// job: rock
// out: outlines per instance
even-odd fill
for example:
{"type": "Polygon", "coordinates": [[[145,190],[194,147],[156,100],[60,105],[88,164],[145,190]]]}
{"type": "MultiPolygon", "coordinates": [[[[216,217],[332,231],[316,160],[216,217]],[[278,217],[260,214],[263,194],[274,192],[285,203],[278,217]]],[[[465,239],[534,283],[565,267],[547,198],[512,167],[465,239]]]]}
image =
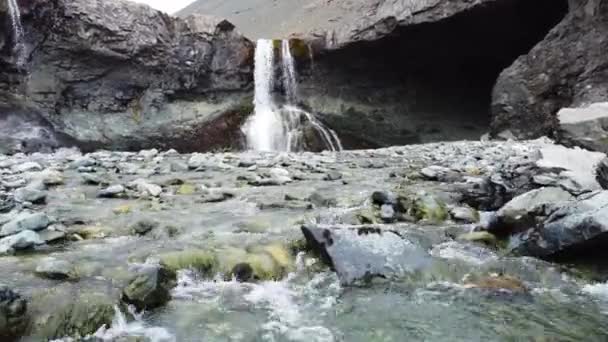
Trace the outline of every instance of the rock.
{"type": "Polygon", "coordinates": [[[132,233],[136,235],[145,235],[151,231],[157,228],[158,228],[159,224],[158,222],[146,219],[144,219],[135,223],[131,228],[132,233]]]}
{"type": "Polygon", "coordinates": [[[59,171],[50,169],[46,169],[43,171],[39,173],[41,174],[36,175],[36,178],[40,179],[45,186],[55,186],[60,185],[64,183],[64,179],[63,174],[59,171]]]}
{"type": "Polygon", "coordinates": [[[93,334],[102,326],[111,326],[115,313],[114,308],[118,303],[111,295],[94,291],[90,289],[83,291],[79,286],[68,283],[62,286],[56,286],[43,290],[39,290],[33,294],[29,307],[31,323],[26,334],[32,341],[46,341],[60,339],[70,336],[87,336],[93,334]]]}
{"type": "Polygon", "coordinates": [[[2,286],[0,288],[0,339],[4,341],[15,341],[23,335],[29,321],[27,314],[27,302],[21,295],[6,287],[2,286]]]}
{"type": "Polygon", "coordinates": [[[14,166],[12,169],[14,172],[21,173],[35,171],[41,171],[44,169],[43,168],[39,163],[35,162],[24,162],[26,163],[21,163],[14,166]]]}
{"type": "Polygon", "coordinates": [[[393,193],[385,191],[376,191],[372,194],[371,198],[373,204],[380,205],[384,205],[386,204],[393,205],[397,203],[397,198],[393,193]]]}
{"type": "Polygon", "coordinates": [[[13,253],[16,251],[28,249],[34,247],[34,246],[43,244],[44,242],[37,233],[29,230],[24,230],[17,234],[0,239],[0,256],[13,253]]]}
{"type": "Polygon", "coordinates": [[[417,220],[420,221],[424,220],[433,223],[439,223],[445,221],[449,217],[448,210],[445,203],[440,199],[432,194],[420,193],[414,198],[413,203],[409,210],[409,214],[417,220]]]}
{"type": "Polygon", "coordinates": [[[218,258],[219,266],[222,272],[227,278],[234,277],[240,278],[240,281],[248,281],[281,280],[290,272],[294,270],[294,262],[289,251],[284,245],[272,244],[271,245],[251,246],[247,250],[236,248],[229,248],[218,251],[218,258]]]}
{"type": "Polygon", "coordinates": [[[568,148],[557,145],[548,145],[540,149],[540,158],[535,162],[536,166],[542,170],[559,170],[559,182],[554,186],[559,186],[576,195],[586,192],[602,189],[596,178],[595,170],[597,166],[606,156],[604,153],[592,152],[577,148],[568,148]]]}
{"type": "Polygon", "coordinates": [[[390,223],[395,221],[396,219],[396,214],[393,205],[387,204],[381,206],[380,211],[380,218],[386,223],[390,223]]]}
{"type": "Polygon", "coordinates": [[[269,175],[272,180],[278,185],[283,185],[292,182],[289,171],[285,169],[281,168],[273,168],[269,171],[269,175]]]}
{"type": "Polygon", "coordinates": [[[27,202],[35,204],[43,204],[46,202],[47,192],[27,187],[21,188],[16,190],[14,194],[15,201],[22,203],[27,202]]]}
{"type": "MultiPolygon", "coordinates": [[[[608,65],[608,59],[605,52],[608,47],[608,41],[601,38],[608,34],[608,28],[604,27],[598,28],[596,23],[605,21],[608,16],[608,10],[602,0],[582,0],[571,4],[569,12],[558,25],[551,30],[547,36],[525,55],[521,56],[505,70],[500,75],[494,87],[492,103],[492,131],[496,133],[509,128],[518,138],[532,138],[552,134],[560,130],[559,121],[555,114],[564,107],[578,107],[591,103],[605,101],[608,90],[606,83],[606,74],[597,70],[604,70],[608,65]]],[[[601,133],[601,129],[593,130],[601,133]]]]}
{"type": "Polygon", "coordinates": [[[44,229],[46,230],[39,231],[38,234],[40,238],[44,243],[49,244],[60,242],[60,241],[65,240],[66,236],[66,234],[64,231],[58,230],[44,229]]]}
{"type": "Polygon", "coordinates": [[[162,188],[158,185],[149,183],[149,182],[143,179],[138,179],[128,184],[130,188],[132,188],[136,189],[141,195],[148,195],[154,197],[159,197],[162,192],[162,188]]]}
{"type": "Polygon", "coordinates": [[[70,262],[53,258],[46,258],[41,260],[36,267],[35,272],[38,276],[54,280],[77,280],[78,276],[77,272],[73,264],[70,262]]]}
{"type": "Polygon", "coordinates": [[[188,163],[188,168],[193,170],[196,169],[200,168],[206,164],[208,160],[208,158],[206,155],[198,153],[194,153],[189,159],[187,165],[188,163]]]}
{"type": "Polygon", "coordinates": [[[595,151],[608,153],[608,131],[603,128],[608,126],[608,102],[595,103],[583,108],[563,108],[558,112],[557,117],[559,124],[559,130],[558,134],[560,142],[572,146],[578,146],[595,151]]]}
{"type": "Polygon", "coordinates": [[[331,171],[327,173],[324,175],[323,180],[330,181],[334,181],[342,179],[343,177],[342,173],[341,173],[337,171],[331,171]]]}
{"type": "Polygon", "coordinates": [[[192,195],[196,193],[197,192],[197,188],[195,185],[186,183],[181,185],[180,186],[176,192],[176,194],[181,195],[192,195]]]}
{"type": "Polygon", "coordinates": [[[474,232],[468,233],[458,236],[457,240],[464,241],[472,242],[481,243],[486,245],[496,247],[498,241],[495,235],[488,232],[481,231],[479,232],[474,232]]]}
{"type": "Polygon", "coordinates": [[[203,203],[216,203],[225,201],[230,199],[234,197],[234,194],[229,192],[221,191],[213,191],[208,194],[205,195],[199,200],[203,203]]]}
{"type": "Polygon", "coordinates": [[[122,296],[122,301],[135,306],[137,310],[148,310],[160,307],[169,301],[171,296],[170,292],[177,284],[177,278],[176,273],[161,263],[157,264],[147,263],[140,267],[135,277],[130,281],[128,286],[123,289],[122,296]]]}
{"type": "Polygon", "coordinates": [[[605,250],[606,232],[608,232],[608,191],[602,191],[583,196],[575,201],[563,202],[556,206],[549,216],[533,228],[512,239],[511,245],[515,254],[542,257],[549,257],[570,251],[582,253],[592,253],[596,250],[605,250]]]}
{"type": "Polygon", "coordinates": [[[98,192],[97,197],[102,198],[111,198],[122,197],[125,195],[125,191],[126,191],[125,187],[121,185],[111,185],[105,189],[98,192]]]}
{"type": "Polygon", "coordinates": [[[322,260],[336,272],[343,284],[350,284],[357,280],[364,280],[376,276],[390,277],[401,276],[421,269],[430,262],[430,257],[423,249],[394,232],[373,228],[362,227],[349,229],[331,228],[312,226],[303,226],[302,231],[310,247],[321,256],[322,260]]]}
{"type": "Polygon", "coordinates": [[[218,271],[218,262],[217,255],[210,251],[189,249],[191,250],[188,250],[173,252],[162,254],[158,257],[164,265],[165,265],[171,270],[175,272],[186,269],[193,269],[199,272],[200,274],[211,277],[218,271]]]}
{"type": "Polygon", "coordinates": [[[530,191],[513,199],[504,206],[497,212],[496,219],[489,228],[490,231],[498,233],[514,233],[519,231],[528,229],[535,226],[537,216],[545,215],[545,210],[558,204],[574,200],[574,197],[569,193],[561,188],[549,187],[539,189],[530,191]]]}
{"type": "MultiPolygon", "coordinates": [[[[233,25],[222,19],[199,15],[183,19],[173,17],[144,5],[123,1],[108,3],[101,1],[91,2],[87,0],[48,2],[38,0],[29,3],[23,17],[24,30],[28,32],[28,81],[23,80],[18,67],[3,68],[1,92],[27,93],[30,110],[48,120],[53,132],[85,150],[94,150],[105,148],[116,150],[140,150],[146,148],[166,149],[173,147],[181,151],[210,150],[216,147],[236,147],[241,136],[240,127],[250,111],[251,103],[252,66],[253,44],[236,31],[233,25]],[[101,38],[80,33],[100,30],[108,33],[101,38]],[[69,64],[61,63],[67,56],[75,56],[69,64]],[[100,62],[94,65],[90,63],[91,58],[100,62]]],[[[25,106],[17,95],[16,104],[9,107],[8,112],[25,106]]],[[[141,156],[148,157],[153,155],[153,151],[144,151],[141,156]]]]}
{"type": "Polygon", "coordinates": [[[92,174],[88,173],[84,173],[81,177],[82,177],[83,183],[89,185],[99,185],[103,184],[105,185],[109,185],[109,183],[103,180],[97,175],[92,174]]]}
{"type": "Polygon", "coordinates": [[[138,155],[142,157],[146,160],[150,160],[157,156],[159,153],[160,152],[156,149],[151,149],[149,150],[143,150],[138,153],[138,155]]]}
{"type": "Polygon", "coordinates": [[[308,201],[315,205],[315,206],[320,208],[325,207],[336,207],[338,203],[334,192],[329,192],[321,190],[316,190],[309,196],[308,201]]]}
{"type": "Polygon", "coordinates": [[[42,213],[34,213],[24,212],[19,214],[9,221],[8,223],[4,224],[0,230],[0,237],[16,234],[23,231],[27,230],[34,231],[39,231],[49,226],[50,224],[50,220],[46,214],[42,213]]]}
{"type": "Polygon", "coordinates": [[[453,170],[448,168],[435,165],[425,168],[420,171],[420,174],[426,179],[434,181],[447,182],[455,182],[459,181],[462,177],[459,173],[453,170]]]}
{"type": "Polygon", "coordinates": [[[450,214],[454,220],[458,222],[469,223],[476,223],[480,221],[480,216],[478,211],[472,208],[460,206],[450,209],[450,214]]]}
{"type": "Polygon", "coordinates": [[[252,267],[247,263],[239,263],[233,267],[231,271],[231,275],[236,281],[241,282],[250,282],[254,280],[254,271],[252,267]]]}

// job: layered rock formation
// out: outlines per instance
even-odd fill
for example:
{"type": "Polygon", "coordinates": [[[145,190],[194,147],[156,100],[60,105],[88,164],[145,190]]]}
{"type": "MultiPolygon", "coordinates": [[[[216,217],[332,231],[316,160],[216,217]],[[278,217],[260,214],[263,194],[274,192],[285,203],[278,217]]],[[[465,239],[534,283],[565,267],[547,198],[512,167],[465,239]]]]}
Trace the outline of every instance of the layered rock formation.
{"type": "MultiPolygon", "coordinates": [[[[20,1],[27,40],[28,59],[24,68],[18,68],[10,50],[13,43],[10,29],[0,32],[0,64],[3,70],[0,74],[0,92],[3,96],[1,120],[21,110],[44,121],[42,127],[51,126],[57,134],[65,136],[84,149],[110,148],[119,149],[138,149],[146,147],[175,148],[184,151],[202,150],[238,145],[240,140],[240,125],[250,111],[253,45],[236,31],[234,26],[227,21],[203,16],[193,16],[183,20],[170,17],[149,7],[125,1],[46,1],[20,1]]],[[[10,28],[5,8],[0,9],[0,26],[10,28]]]]}
{"type": "Polygon", "coordinates": [[[282,1],[278,3],[266,0],[258,0],[255,7],[235,1],[198,1],[184,10],[182,14],[206,12],[226,15],[252,37],[282,37],[294,35],[312,43],[313,53],[300,43],[294,44],[293,53],[300,58],[302,106],[316,114],[339,134],[347,148],[382,146],[443,140],[477,139],[489,129],[491,92],[498,74],[520,55],[525,54],[555,26],[568,11],[567,0],[508,1],[494,0],[460,1],[431,0],[417,1],[282,1]],[[309,55],[313,55],[313,63],[309,63],[309,55]],[[269,17],[278,19],[271,21],[265,20],[269,17]]]}

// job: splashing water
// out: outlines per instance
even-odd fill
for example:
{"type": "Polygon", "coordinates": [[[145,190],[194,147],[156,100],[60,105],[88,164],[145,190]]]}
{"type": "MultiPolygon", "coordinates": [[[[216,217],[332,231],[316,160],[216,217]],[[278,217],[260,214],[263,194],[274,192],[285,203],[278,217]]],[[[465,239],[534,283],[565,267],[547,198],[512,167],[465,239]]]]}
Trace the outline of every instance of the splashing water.
{"type": "Polygon", "coordinates": [[[25,62],[25,52],[24,35],[24,31],[21,22],[21,17],[19,8],[17,0],[8,0],[8,6],[10,19],[13,32],[13,42],[14,40],[13,52],[16,57],[16,61],[18,66],[22,66],[25,62]]]}
{"type": "Polygon", "coordinates": [[[288,40],[282,40],[281,45],[281,61],[280,65],[283,79],[283,86],[285,94],[284,105],[277,105],[273,93],[275,82],[275,54],[273,40],[259,40],[256,47],[255,60],[255,86],[254,113],[245,125],[243,129],[246,135],[248,147],[257,151],[283,151],[288,152],[305,150],[305,128],[310,127],[316,132],[325,148],[332,151],[342,150],[342,145],[336,133],[324,125],[311,114],[297,107],[298,96],[297,79],[295,63],[288,40]]]}

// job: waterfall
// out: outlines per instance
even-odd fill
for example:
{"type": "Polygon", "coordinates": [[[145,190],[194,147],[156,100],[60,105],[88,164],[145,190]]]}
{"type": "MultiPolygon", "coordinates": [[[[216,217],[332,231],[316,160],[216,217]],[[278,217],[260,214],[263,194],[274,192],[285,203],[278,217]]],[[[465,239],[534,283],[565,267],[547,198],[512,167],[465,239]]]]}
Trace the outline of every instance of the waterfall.
{"type": "Polygon", "coordinates": [[[21,17],[19,8],[17,0],[7,0],[10,19],[13,32],[13,42],[14,40],[13,52],[16,57],[17,66],[22,66],[25,61],[25,52],[24,35],[24,31],[21,22],[21,17]]]}
{"type": "Polygon", "coordinates": [[[324,125],[311,114],[302,109],[297,107],[298,98],[297,75],[294,58],[292,54],[288,40],[281,41],[281,58],[280,67],[284,92],[284,98],[281,104],[277,103],[273,94],[275,83],[275,48],[272,40],[259,40],[256,47],[254,76],[255,80],[254,112],[243,128],[247,139],[248,148],[259,151],[302,151],[305,146],[304,131],[307,126],[313,129],[319,137],[325,148],[334,151],[342,150],[342,145],[336,133],[324,125]]]}

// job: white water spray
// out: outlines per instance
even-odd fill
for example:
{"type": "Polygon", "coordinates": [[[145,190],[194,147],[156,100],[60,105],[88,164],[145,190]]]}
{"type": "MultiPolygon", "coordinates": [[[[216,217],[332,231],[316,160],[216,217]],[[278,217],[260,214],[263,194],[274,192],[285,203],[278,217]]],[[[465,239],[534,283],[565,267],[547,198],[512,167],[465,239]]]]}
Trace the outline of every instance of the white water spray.
{"type": "Polygon", "coordinates": [[[25,61],[25,52],[24,35],[24,31],[21,22],[21,17],[19,8],[17,0],[7,0],[9,13],[13,34],[13,42],[14,40],[13,52],[16,57],[16,61],[18,66],[22,66],[25,61]]]}
{"type": "Polygon", "coordinates": [[[342,150],[342,145],[336,133],[321,123],[311,114],[297,107],[298,96],[297,77],[294,59],[292,55],[288,40],[282,40],[281,45],[281,61],[280,65],[283,79],[284,97],[283,105],[278,105],[273,95],[275,79],[275,54],[273,40],[258,40],[255,55],[255,86],[254,113],[243,128],[247,138],[248,148],[259,151],[302,151],[305,145],[304,130],[307,126],[313,129],[319,137],[325,148],[334,151],[342,150]]]}

